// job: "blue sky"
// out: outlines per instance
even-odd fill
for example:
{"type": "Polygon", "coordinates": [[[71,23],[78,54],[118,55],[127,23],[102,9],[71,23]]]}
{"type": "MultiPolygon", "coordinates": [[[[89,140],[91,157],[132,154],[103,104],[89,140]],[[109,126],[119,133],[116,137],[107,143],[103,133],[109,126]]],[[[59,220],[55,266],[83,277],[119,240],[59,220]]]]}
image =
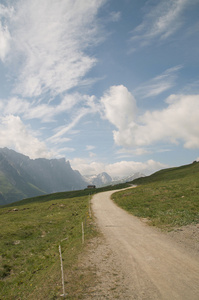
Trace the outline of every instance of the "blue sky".
{"type": "Polygon", "coordinates": [[[0,147],[9,147],[34,159],[39,157],[50,158],[64,157],[69,160],[73,169],[77,169],[84,175],[106,172],[113,176],[127,176],[136,172],[148,174],[165,167],[187,164],[199,159],[199,71],[199,0],[121,0],[32,0],[4,1],[0,0],[0,147]]]}

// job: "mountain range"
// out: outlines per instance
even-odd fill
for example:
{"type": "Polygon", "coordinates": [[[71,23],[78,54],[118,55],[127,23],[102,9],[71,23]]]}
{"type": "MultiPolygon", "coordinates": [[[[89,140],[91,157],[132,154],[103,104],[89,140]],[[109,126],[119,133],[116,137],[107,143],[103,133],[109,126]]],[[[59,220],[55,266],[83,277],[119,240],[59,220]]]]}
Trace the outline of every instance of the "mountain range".
{"type": "Polygon", "coordinates": [[[89,184],[96,185],[94,186],[99,187],[110,184],[114,181],[113,180],[110,175],[105,172],[103,172],[97,175],[90,175],[84,176],[85,181],[89,184]]]}
{"type": "Polygon", "coordinates": [[[50,160],[42,158],[33,160],[28,157],[7,148],[2,148],[0,151],[0,204],[8,204],[25,198],[32,197],[44,194],[48,194],[56,192],[76,190],[85,188],[87,184],[79,172],[72,169],[69,162],[64,159],[52,159],[50,160]]]}
{"type": "Polygon", "coordinates": [[[66,158],[56,159],[44,159],[46,158],[31,159],[27,156],[16,152],[7,148],[0,148],[0,205],[3,205],[15,202],[22,199],[47,194],[66,191],[79,190],[84,189],[91,184],[100,187],[108,185],[132,181],[136,178],[145,176],[143,174],[137,173],[132,176],[123,179],[113,180],[110,175],[104,172],[97,175],[87,176],[83,176],[77,171],[72,169],[69,162],[64,159],[66,158]]]}

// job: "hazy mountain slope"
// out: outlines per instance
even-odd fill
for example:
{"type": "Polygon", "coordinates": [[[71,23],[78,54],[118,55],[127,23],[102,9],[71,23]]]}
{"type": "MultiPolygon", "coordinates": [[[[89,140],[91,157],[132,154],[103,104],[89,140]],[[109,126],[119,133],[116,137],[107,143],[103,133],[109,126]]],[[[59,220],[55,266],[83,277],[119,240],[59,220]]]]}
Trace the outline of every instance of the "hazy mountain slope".
{"type": "Polygon", "coordinates": [[[29,197],[33,195],[35,196],[40,195],[45,193],[38,189],[33,183],[29,182],[30,178],[30,176],[24,172],[19,172],[23,170],[21,170],[15,166],[14,160],[12,160],[8,159],[4,154],[2,154],[0,150],[0,196],[1,194],[0,200],[0,204],[5,204],[17,201],[25,197],[29,197]]]}
{"type": "Polygon", "coordinates": [[[0,149],[0,205],[13,202],[21,199],[50,193],[57,192],[81,189],[86,187],[86,184],[79,172],[72,170],[70,164],[63,159],[54,159],[50,160],[41,158],[33,160],[26,156],[9,149],[5,148],[0,149]]]}

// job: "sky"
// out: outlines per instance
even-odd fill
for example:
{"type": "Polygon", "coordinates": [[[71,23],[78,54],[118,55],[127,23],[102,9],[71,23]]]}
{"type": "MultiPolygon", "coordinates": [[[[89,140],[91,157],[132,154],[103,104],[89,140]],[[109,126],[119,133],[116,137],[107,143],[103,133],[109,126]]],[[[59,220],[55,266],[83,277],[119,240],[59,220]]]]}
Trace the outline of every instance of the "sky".
{"type": "Polygon", "coordinates": [[[139,172],[147,175],[164,168],[188,164],[199,159],[199,0],[41,0],[0,0],[0,148],[7,147],[34,159],[43,157],[48,159],[65,157],[74,169],[78,170],[83,176],[106,172],[113,177],[124,177],[139,172]]]}

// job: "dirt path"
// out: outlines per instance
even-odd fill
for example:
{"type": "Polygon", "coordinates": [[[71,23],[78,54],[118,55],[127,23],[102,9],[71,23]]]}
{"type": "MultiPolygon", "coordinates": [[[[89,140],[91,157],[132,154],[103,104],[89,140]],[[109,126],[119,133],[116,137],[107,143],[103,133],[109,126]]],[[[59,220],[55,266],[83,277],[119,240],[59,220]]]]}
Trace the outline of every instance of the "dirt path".
{"type": "Polygon", "coordinates": [[[96,268],[96,275],[99,279],[89,297],[87,293],[87,299],[159,299],[199,300],[199,257],[176,243],[169,237],[150,227],[138,219],[116,206],[110,199],[112,191],[94,195],[92,202],[92,208],[98,225],[105,238],[96,243],[95,248],[91,247],[90,254],[90,265],[96,268]]]}

